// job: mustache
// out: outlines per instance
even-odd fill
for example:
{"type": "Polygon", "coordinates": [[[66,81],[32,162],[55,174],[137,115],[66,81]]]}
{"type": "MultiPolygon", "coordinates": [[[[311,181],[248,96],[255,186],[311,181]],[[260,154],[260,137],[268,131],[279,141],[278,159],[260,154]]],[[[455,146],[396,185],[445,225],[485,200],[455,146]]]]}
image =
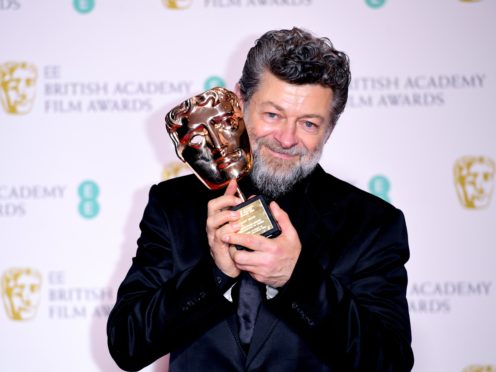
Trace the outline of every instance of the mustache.
{"type": "Polygon", "coordinates": [[[283,147],[275,141],[271,141],[270,139],[266,138],[259,138],[256,142],[259,148],[263,145],[272,151],[282,154],[292,156],[302,156],[307,155],[308,151],[305,147],[301,146],[295,145],[289,148],[285,148],[283,147]]]}

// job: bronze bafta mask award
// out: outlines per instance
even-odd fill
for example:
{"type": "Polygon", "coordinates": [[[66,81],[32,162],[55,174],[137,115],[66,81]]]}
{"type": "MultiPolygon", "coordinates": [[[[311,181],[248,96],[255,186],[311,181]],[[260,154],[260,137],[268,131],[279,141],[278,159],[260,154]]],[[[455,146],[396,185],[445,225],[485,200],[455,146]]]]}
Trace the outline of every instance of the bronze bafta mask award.
{"type": "MultiPolygon", "coordinates": [[[[187,163],[196,175],[209,189],[214,190],[225,188],[232,178],[239,180],[250,173],[253,163],[248,135],[237,96],[232,92],[226,89],[217,87],[189,99],[174,107],[165,117],[166,128],[175,146],[177,155],[182,161],[187,163]]],[[[241,233],[258,234],[268,237],[274,237],[280,234],[280,230],[263,197],[259,195],[247,200],[238,186],[237,194],[244,201],[232,209],[240,211],[241,233]]]]}

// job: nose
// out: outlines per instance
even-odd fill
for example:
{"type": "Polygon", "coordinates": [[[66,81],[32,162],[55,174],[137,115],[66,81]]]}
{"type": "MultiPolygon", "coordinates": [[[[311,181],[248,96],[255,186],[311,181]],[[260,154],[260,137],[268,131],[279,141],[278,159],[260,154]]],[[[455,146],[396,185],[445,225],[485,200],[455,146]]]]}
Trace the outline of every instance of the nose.
{"type": "Polygon", "coordinates": [[[274,137],[280,144],[284,148],[290,148],[296,145],[298,141],[297,142],[296,129],[296,124],[294,123],[287,122],[280,125],[275,134],[274,137]]]}

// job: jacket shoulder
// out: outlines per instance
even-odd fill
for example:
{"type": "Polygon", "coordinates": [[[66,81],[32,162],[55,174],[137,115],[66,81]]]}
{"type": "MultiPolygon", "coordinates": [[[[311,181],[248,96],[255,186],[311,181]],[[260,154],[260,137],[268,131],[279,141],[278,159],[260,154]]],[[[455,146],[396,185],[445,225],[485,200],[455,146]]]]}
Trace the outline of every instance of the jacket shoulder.
{"type": "Polygon", "coordinates": [[[328,203],[319,204],[329,206],[329,201],[333,207],[342,207],[350,213],[353,212],[360,214],[379,215],[397,213],[398,209],[391,204],[376,196],[334,176],[322,170],[315,179],[313,190],[309,190],[311,194],[315,192],[320,195],[317,199],[327,200],[328,203]]]}

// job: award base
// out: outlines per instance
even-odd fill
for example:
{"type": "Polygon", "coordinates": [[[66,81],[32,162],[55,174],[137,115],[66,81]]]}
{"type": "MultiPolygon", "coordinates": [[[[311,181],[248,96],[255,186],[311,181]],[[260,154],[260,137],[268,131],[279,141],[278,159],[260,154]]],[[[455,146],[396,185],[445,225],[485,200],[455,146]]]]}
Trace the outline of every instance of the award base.
{"type": "MultiPolygon", "coordinates": [[[[262,194],[249,199],[242,203],[232,208],[232,210],[240,210],[240,221],[241,227],[238,233],[251,234],[258,234],[270,238],[278,236],[281,232],[281,231],[268,206],[262,194]]],[[[242,250],[250,250],[241,246],[236,246],[237,249],[242,250]]]]}

